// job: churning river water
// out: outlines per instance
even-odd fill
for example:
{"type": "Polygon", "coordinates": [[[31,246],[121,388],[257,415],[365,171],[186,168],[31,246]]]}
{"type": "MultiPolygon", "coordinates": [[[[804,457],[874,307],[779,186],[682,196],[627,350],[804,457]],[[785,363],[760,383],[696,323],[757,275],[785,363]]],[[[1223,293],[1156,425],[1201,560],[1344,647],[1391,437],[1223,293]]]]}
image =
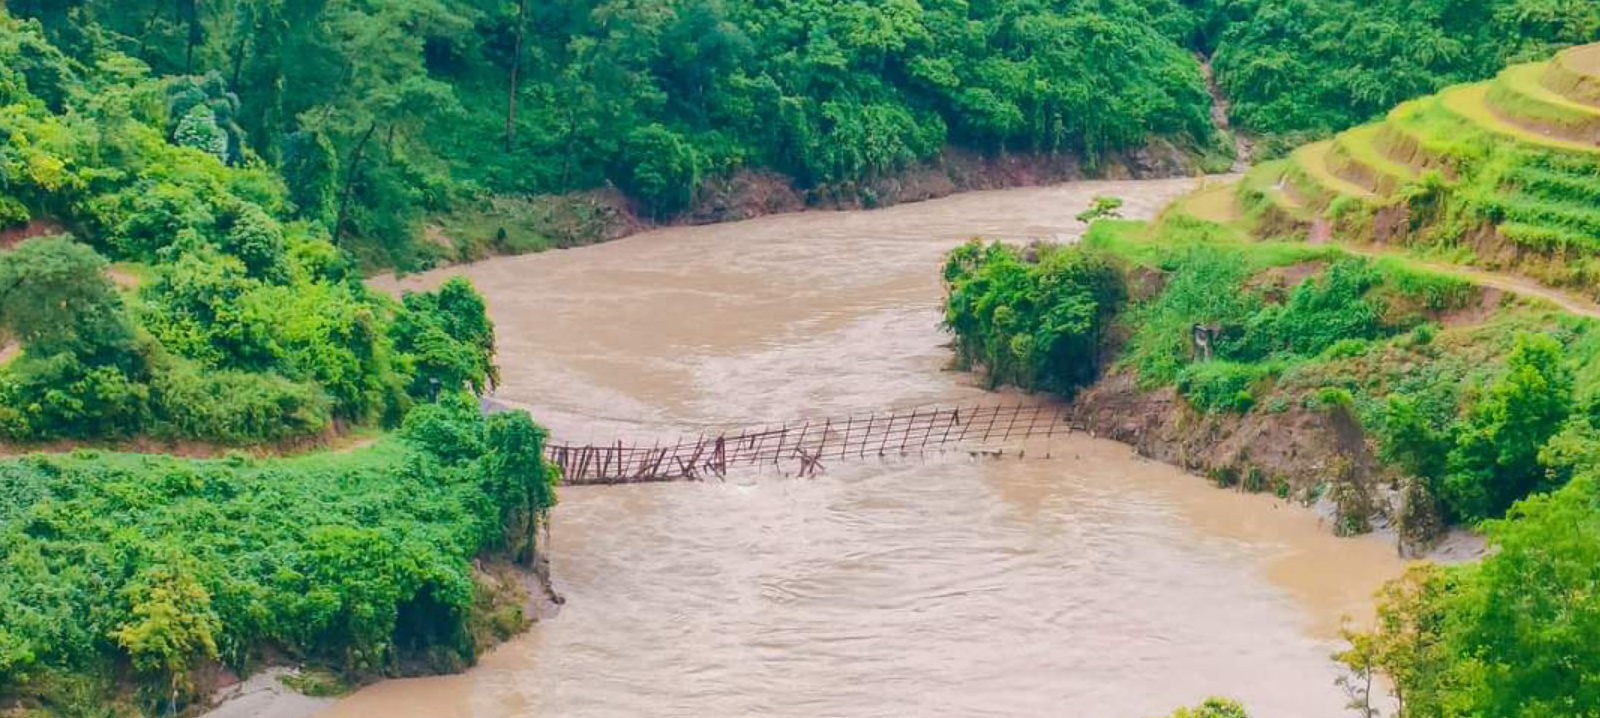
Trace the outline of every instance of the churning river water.
{"type": "MultiPolygon", "coordinates": [[[[381,683],[336,703],[326,717],[477,718],[1010,717],[1140,718],[1219,694],[1242,699],[1258,718],[1310,718],[1345,715],[1332,654],[1340,616],[1370,611],[1369,594],[1404,567],[1383,540],[1336,540],[1311,512],[1267,498],[1216,490],[1200,479],[1137,457],[1125,446],[1077,435],[1029,448],[1027,460],[942,454],[830,465],[818,479],[787,478],[776,471],[702,483],[564,489],[552,520],[553,579],[568,602],[559,614],[491,653],[466,675],[381,683]]],[[[1074,217],[1096,194],[1122,197],[1129,217],[1147,217],[1195,184],[1194,180],[1085,183],[971,194],[877,211],[803,213],[714,226],[666,229],[588,248],[493,260],[381,285],[421,288],[464,273],[486,294],[499,334],[500,402],[529,408],[561,439],[604,442],[902,407],[983,399],[973,377],[949,370],[949,337],[940,331],[940,256],[967,238],[1069,240],[1083,229],[1074,217]]]]}

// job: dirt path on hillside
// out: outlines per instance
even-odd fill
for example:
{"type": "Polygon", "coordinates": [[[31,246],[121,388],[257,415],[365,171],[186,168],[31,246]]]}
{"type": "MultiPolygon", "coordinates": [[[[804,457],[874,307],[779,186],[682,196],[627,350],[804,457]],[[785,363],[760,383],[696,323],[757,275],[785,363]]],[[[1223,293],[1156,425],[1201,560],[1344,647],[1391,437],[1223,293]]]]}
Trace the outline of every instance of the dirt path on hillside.
{"type": "Polygon", "coordinates": [[[1600,319],[1600,303],[1569,291],[1553,288],[1526,277],[1451,264],[1418,259],[1401,250],[1383,245],[1358,244],[1338,241],[1333,241],[1332,245],[1350,253],[1375,258],[1393,258],[1418,268],[1458,277],[1488,288],[1497,289],[1523,297],[1546,301],[1567,312],[1594,319],[1600,319]]]}

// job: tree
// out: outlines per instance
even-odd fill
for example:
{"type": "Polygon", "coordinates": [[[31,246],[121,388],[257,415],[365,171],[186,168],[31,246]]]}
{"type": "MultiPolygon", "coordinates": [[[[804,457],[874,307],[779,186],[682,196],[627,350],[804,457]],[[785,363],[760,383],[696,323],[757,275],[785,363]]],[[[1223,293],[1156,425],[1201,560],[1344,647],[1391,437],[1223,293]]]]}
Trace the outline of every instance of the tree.
{"type": "Polygon", "coordinates": [[[499,412],[488,417],[485,425],[484,442],[487,452],[483,459],[482,487],[485,494],[497,500],[502,509],[501,525],[510,531],[520,525],[527,542],[516,551],[524,562],[533,565],[538,559],[537,531],[556,501],[555,482],[557,477],[555,468],[546,466],[542,455],[547,432],[522,411],[499,412]]]}
{"type": "Polygon", "coordinates": [[[195,578],[192,559],[173,558],[169,556],[141,571],[122,592],[130,619],[112,631],[114,640],[130,655],[134,669],[160,676],[169,689],[168,701],[186,697],[193,688],[186,674],[199,661],[218,658],[216,637],[222,626],[211,608],[211,596],[195,578]]]}
{"type": "Polygon", "coordinates": [[[679,135],[663,126],[656,124],[638,129],[627,136],[620,159],[622,175],[625,179],[624,188],[644,201],[654,214],[670,214],[688,205],[696,191],[699,180],[698,159],[692,146],[679,135]]]}
{"type": "Polygon", "coordinates": [[[1181,708],[1172,714],[1169,718],[1249,718],[1241,704],[1235,701],[1227,699],[1213,697],[1208,698],[1199,705],[1192,708],[1181,708]]]}
{"type": "Polygon", "coordinates": [[[517,13],[515,18],[514,33],[515,38],[508,79],[507,108],[505,127],[505,151],[509,153],[514,147],[517,100],[520,89],[519,76],[523,61],[526,28],[529,0],[519,0],[517,13]]]}
{"type": "Polygon", "coordinates": [[[106,262],[90,248],[65,237],[27,239],[10,252],[0,255],[0,330],[14,335],[29,354],[42,357],[67,352],[96,362],[113,360],[133,346],[133,333],[113,284],[105,277],[106,262]]]}
{"type": "Polygon", "coordinates": [[[1440,496],[1459,518],[1471,522],[1498,517],[1517,500],[1542,487],[1546,476],[1538,455],[1547,442],[1560,431],[1573,406],[1573,377],[1563,362],[1561,344],[1546,334],[1524,334],[1517,336],[1503,376],[1487,390],[1482,400],[1472,409],[1448,457],[1448,470],[1441,487],[1440,496]]]}
{"type": "Polygon", "coordinates": [[[1377,626],[1370,632],[1345,632],[1352,646],[1336,657],[1359,675],[1376,667],[1392,680],[1402,718],[1489,716],[1520,718],[1593,715],[1600,711],[1600,600],[1592,589],[1600,579],[1600,481],[1588,474],[1552,494],[1531,497],[1515,505],[1506,519],[1486,523],[1491,549],[1480,563],[1445,568],[1423,563],[1386,587],[1380,597],[1377,626]]]}

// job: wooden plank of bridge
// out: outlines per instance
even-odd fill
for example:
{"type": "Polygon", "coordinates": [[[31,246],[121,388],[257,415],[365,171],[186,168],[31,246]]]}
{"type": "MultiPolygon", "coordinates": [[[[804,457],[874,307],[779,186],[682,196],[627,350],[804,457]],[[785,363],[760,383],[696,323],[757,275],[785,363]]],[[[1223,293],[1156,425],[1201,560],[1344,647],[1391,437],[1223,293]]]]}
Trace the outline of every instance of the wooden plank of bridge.
{"type": "Polygon", "coordinates": [[[916,421],[918,411],[914,409],[911,417],[907,424],[905,432],[900,447],[901,454],[905,452],[911,433],[916,421]]]}
{"type": "Polygon", "coordinates": [[[816,460],[819,460],[823,456],[832,426],[832,419],[826,421],[821,435],[821,439],[815,452],[814,459],[812,463],[814,467],[818,465],[816,460]]]}
{"type": "Polygon", "coordinates": [[[928,421],[928,425],[922,440],[922,448],[926,448],[933,432],[940,412],[936,407],[928,421]]]}
{"type": "Polygon", "coordinates": [[[960,421],[960,408],[956,407],[952,409],[950,420],[946,424],[945,431],[940,440],[940,445],[947,445],[949,442],[950,435],[954,428],[960,421]]]}

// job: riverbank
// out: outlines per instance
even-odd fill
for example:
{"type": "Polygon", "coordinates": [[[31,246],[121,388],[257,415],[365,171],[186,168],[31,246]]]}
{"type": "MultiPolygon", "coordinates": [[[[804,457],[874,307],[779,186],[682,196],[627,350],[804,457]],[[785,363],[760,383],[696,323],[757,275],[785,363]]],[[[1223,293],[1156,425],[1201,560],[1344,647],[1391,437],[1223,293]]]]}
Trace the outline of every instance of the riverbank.
{"type": "MultiPolygon", "coordinates": [[[[1597,351],[1597,326],[1589,314],[1547,300],[1548,291],[1517,292],[1517,285],[1395,257],[1348,253],[1338,245],[1250,241],[1237,220],[1207,221],[1186,211],[1214,190],[1206,189],[1153,222],[1098,222],[1079,248],[968,246],[949,259],[948,321],[956,329],[959,359],[995,380],[1075,395],[1074,420],[1096,434],[1128,443],[1145,455],[1183,468],[1222,486],[1292,498],[1321,512],[1337,534],[1391,533],[1405,554],[1428,555],[1450,527],[1496,517],[1540,481],[1544,470],[1536,457],[1528,484],[1491,499],[1470,487],[1467,427],[1490,421],[1474,404],[1515,389],[1524,362],[1553,350],[1567,357],[1540,365],[1553,403],[1519,452],[1534,458],[1575,408],[1572,396],[1588,396],[1600,379],[1588,358],[1597,351]],[[1101,317],[1096,324],[1044,323],[1063,307],[1084,306],[1101,317]],[[1091,364],[1103,369],[1097,374],[1073,370],[1091,364]]],[[[1454,536],[1444,554],[1454,560],[1477,553],[1454,536]]],[[[1512,469],[1483,467],[1484,477],[1512,469]]]]}
{"type": "Polygon", "coordinates": [[[325,694],[386,677],[460,672],[562,600],[546,585],[547,565],[522,572],[511,561],[545,553],[537,531],[554,500],[553,474],[542,463],[544,432],[520,411],[485,417],[469,396],[444,395],[438,403],[414,407],[400,432],[361,450],[264,459],[236,455],[220,460],[83,451],[0,461],[0,590],[0,716],[76,715],[98,705],[129,714],[190,714],[204,707],[217,688],[238,683],[231,671],[307,665],[314,670],[293,679],[303,691],[325,694]]]}
{"type": "MultiPolygon", "coordinates": [[[[298,665],[282,665],[261,669],[242,680],[228,672],[220,672],[218,684],[210,690],[210,708],[198,714],[200,718],[310,718],[328,710],[342,697],[382,680],[454,673],[459,671],[429,671],[425,667],[380,678],[372,677],[357,683],[298,665]]],[[[565,600],[556,590],[549,574],[548,561],[542,561],[539,569],[531,569],[500,558],[474,561],[474,583],[486,598],[484,609],[486,614],[499,617],[483,626],[476,641],[482,652],[491,651],[529,630],[535,623],[557,617],[565,600]]]]}
{"type": "Polygon", "coordinates": [[[708,182],[685,210],[670,217],[657,217],[615,188],[526,198],[494,197],[482,200],[475,207],[431,218],[426,235],[446,263],[477,261],[493,257],[591,245],[668,227],[720,224],[794,212],[876,209],[937,199],[968,192],[1042,186],[1088,180],[1158,179],[1188,177],[1229,168],[1229,159],[1185,148],[1155,137],[1144,147],[1105,154],[1095,166],[1087,166],[1078,155],[1010,153],[991,155],[953,147],[946,148],[935,160],[862,182],[802,189],[784,175],[762,170],[740,170],[708,182]]]}

